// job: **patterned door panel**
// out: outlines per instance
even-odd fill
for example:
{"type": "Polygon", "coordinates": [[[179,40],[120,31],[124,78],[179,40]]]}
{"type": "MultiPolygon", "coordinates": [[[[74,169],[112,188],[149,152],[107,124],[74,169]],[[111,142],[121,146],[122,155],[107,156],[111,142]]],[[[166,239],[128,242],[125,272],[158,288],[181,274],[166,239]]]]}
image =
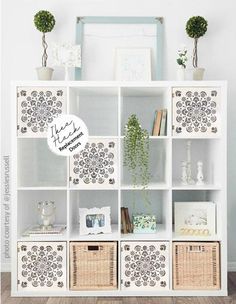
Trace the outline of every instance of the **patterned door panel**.
{"type": "Polygon", "coordinates": [[[215,88],[205,88],[177,88],[173,90],[173,128],[172,126],[174,136],[188,136],[192,137],[197,136],[204,137],[218,135],[220,131],[220,121],[219,112],[220,93],[219,89],[215,88]]]}
{"type": "Polygon", "coordinates": [[[25,136],[43,137],[46,135],[48,123],[52,122],[54,118],[63,113],[66,113],[66,92],[65,88],[57,88],[51,87],[47,88],[31,87],[19,87],[17,95],[18,97],[17,101],[18,103],[18,135],[25,136]]]}
{"type": "Polygon", "coordinates": [[[43,290],[66,290],[66,242],[18,242],[18,290],[34,291],[38,289],[43,290]]]}
{"type": "Polygon", "coordinates": [[[126,290],[164,290],[169,289],[169,242],[144,242],[122,242],[121,249],[121,289],[126,290]]]}
{"type": "Polygon", "coordinates": [[[70,181],[71,187],[86,188],[93,188],[97,186],[99,188],[117,188],[117,141],[112,139],[94,139],[89,141],[86,145],[84,150],[70,158],[70,181]]]}

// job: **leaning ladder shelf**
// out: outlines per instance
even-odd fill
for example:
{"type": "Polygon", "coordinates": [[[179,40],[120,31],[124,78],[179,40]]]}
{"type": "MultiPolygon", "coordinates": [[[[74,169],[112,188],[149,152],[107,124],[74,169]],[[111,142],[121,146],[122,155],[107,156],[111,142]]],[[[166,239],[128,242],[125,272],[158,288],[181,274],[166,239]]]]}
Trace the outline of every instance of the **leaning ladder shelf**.
{"type": "Polygon", "coordinates": [[[227,84],[223,81],[180,82],[170,81],[159,81],[134,83],[120,82],[55,81],[45,82],[19,82],[12,83],[12,189],[14,205],[12,209],[12,296],[113,296],[227,296],[227,183],[226,178],[227,148],[227,84]],[[28,118],[32,113],[23,102],[29,90],[34,93],[43,90],[55,95],[53,108],[60,112],[74,114],[82,118],[88,126],[90,140],[114,141],[117,145],[117,179],[112,188],[108,186],[78,187],[70,181],[70,160],[66,157],[57,157],[48,150],[44,130],[47,126],[41,125],[41,129],[28,124],[28,118]],[[129,116],[134,112],[140,119],[142,126],[151,132],[155,109],[168,109],[167,136],[150,136],[150,164],[152,178],[148,189],[152,207],[158,218],[157,234],[121,234],[120,208],[129,204],[132,191],[136,191],[138,198],[140,189],[133,189],[128,175],[122,164],[123,138],[123,130],[129,116]],[[77,241],[90,242],[117,241],[118,250],[117,261],[117,274],[118,284],[117,289],[107,290],[86,290],[78,291],[70,290],[70,260],[70,243],[77,241]],[[174,290],[173,285],[173,267],[172,249],[175,241],[199,241],[220,242],[220,290],[174,290]],[[121,247],[125,244],[133,244],[140,241],[154,243],[160,241],[167,245],[169,249],[167,260],[168,281],[165,290],[160,290],[139,288],[131,290],[122,288],[122,265],[121,247]],[[176,129],[172,131],[173,111],[173,93],[179,90],[184,92],[198,89],[202,91],[215,90],[220,93],[220,107],[219,112],[220,132],[205,136],[193,136],[189,133],[175,134],[176,129]],[[30,272],[18,273],[19,259],[29,250],[40,250],[39,246],[33,249],[34,244],[38,243],[50,246],[49,251],[53,250],[58,259],[64,259],[61,281],[46,290],[24,288],[19,282],[25,274],[30,283],[30,272]],[[173,201],[189,201],[214,201],[217,207],[216,234],[208,237],[198,236],[180,236],[175,233],[173,227],[173,201]],[[37,223],[36,203],[48,199],[55,201],[57,205],[56,218],[59,224],[65,224],[67,228],[63,235],[34,237],[26,237],[22,235],[27,226],[37,223]],[[111,208],[112,234],[80,236],[78,224],[78,207],[101,207],[108,204],[111,208]],[[188,139],[192,141],[193,158],[204,157],[206,183],[201,186],[184,186],[179,182],[181,174],[180,164],[185,152],[185,146],[188,139]],[[63,95],[62,104],[58,103],[56,94],[63,95]],[[214,172],[210,170],[213,164],[214,172]],[[22,112],[23,105],[26,111],[22,112]]]}

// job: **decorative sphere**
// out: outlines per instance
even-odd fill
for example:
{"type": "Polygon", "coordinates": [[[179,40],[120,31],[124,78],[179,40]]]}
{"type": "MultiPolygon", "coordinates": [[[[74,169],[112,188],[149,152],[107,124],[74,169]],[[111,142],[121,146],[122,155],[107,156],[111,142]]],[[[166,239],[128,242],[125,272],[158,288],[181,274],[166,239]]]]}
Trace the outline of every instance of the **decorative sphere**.
{"type": "Polygon", "coordinates": [[[208,23],[203,17],[199,16],[194,16],[189,19],[186,24],[186,31],[189,37],[194,38],[198,38],[202,36],[206,33],[207,29],[208,23]]]}
{"type": "Polygon", "coordinates": [[[39,31],[44,33],[51,32],[55,25],[55,19],[54,17],[49,11],[41,10],[34,16],[34,22],[35,26],[39,31]]]}

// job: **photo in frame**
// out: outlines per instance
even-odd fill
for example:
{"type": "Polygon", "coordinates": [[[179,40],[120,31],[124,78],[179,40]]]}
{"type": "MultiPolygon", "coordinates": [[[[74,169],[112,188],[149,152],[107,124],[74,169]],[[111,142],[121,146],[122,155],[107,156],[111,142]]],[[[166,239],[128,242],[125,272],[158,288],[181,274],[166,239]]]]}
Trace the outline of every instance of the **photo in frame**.
{"type": "Polygon", "coordinates": [[[216,231],[215,227],[215,223],[216,209],[215,203],[211,202],[174,202],[175,216],[175,233],[182,235],[203,236],[207,236],[214,235],[216,231]]]}
{"type": "Polygon", "coordinates": [[[110,233],[112,232],[111,227],[111,208],[109,207],[104,207],[100,208],[79,208],[79,213],[80,231],[80,235],[96,234],[105,233],[110,233]]]}
{"type": "Polygon", "coordinates": [[[115,53],[115,80],[120,81],[151,81],[151,48],[116,48],[115,53]]]}

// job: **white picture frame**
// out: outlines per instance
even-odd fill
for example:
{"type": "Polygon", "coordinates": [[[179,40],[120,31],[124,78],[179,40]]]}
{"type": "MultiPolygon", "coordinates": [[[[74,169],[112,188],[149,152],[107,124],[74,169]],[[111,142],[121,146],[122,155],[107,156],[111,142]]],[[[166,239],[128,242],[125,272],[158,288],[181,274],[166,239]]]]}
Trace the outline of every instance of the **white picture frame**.
{"type": "Polygon", "coordinates": [[[179,235],[204,236],[210,236],[215,235],[216,231],[215,224],[216,210],[216,206],[214,202],[174,202],[175,216],[175,233],[179,235]]]}
{"type": "Polygon", "coordinates": [[[151,76],[151,48],[115,48],[115,80],[120,81],[151,81],[152,77],[151,76]]]}
{"type": "Polygon", "coordinates": [[[79,215],[80,231],[80,235],[96,234],[105,233],[110,233],[112,232],[111,227],[111,209],[108,205],[108,207],[96,208],[79,208],[79,215]]]}

